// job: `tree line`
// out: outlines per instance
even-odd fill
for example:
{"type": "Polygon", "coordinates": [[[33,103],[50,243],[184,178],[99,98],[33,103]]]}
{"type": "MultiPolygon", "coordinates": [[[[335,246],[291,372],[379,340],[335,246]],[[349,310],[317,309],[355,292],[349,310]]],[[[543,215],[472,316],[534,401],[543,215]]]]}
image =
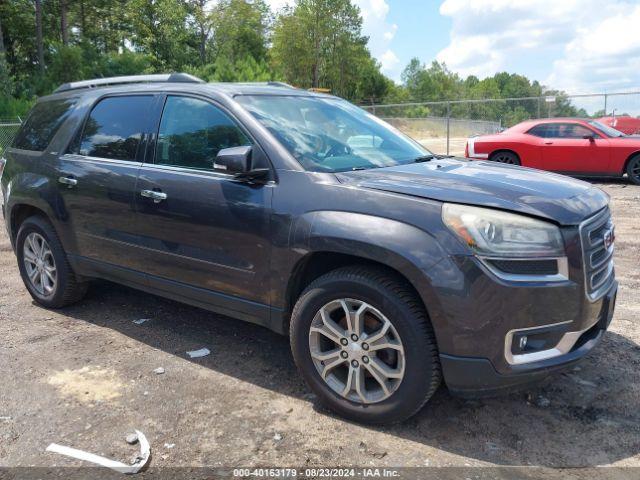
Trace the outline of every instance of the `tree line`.
{"type": "MultiPolygon", "coordinates": [[[[362,14],[352,0],[298,0],[291,6],[275,12],[263,0],[61,0],[13,0],[0,2],[0,119],[24,115],[38,96],[49,93],[62,83],[83,79],[123,75],[179,71],[187,72],[209,81],[283,81],[302,88],[326,89],[353,102],[365,104],[432,101],[462,98],[503,98],[557,94],[562,115],[587,114],[575,109],[561,92],[550,91],[523,76],[503,73],[481,80],[472,76],[463,79],[440,63],[424,64],[414,58],[403,72],[401,84],[396,84],[385,76],[367,48],[368,38],[362,33],[362,14]]],[[[506,124],[537,115],[538,105],[534,102],[513,105],[507,104],[474,104],[470,106],[455,106],[452,113],[471,118],[503,119],[506,124]]],[[[421,106],[401,109],[402,116],[442,115],[438,108],[421,106]]]]}

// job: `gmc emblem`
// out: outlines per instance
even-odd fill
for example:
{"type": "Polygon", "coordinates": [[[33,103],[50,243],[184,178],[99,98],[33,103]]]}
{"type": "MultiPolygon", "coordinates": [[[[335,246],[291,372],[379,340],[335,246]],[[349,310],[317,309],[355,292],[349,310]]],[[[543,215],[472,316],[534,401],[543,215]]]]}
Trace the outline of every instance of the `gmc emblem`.
{"type": "Polygon", "coordinates": [[[614,227],[612,227],[606,231],[603,236],[604,245],[606,249],[608,249],[614,244],[615,238],[614,227]]]}

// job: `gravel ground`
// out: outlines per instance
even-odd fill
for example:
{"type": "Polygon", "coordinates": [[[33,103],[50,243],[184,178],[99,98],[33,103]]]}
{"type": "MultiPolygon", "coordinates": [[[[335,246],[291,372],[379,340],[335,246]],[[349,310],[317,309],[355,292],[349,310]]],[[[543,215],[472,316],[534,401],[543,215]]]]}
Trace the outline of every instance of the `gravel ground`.
{"type": "Polygon", "coordinates": [[[95,282],[85,300],[61,311],[48,311],[34,304],[23,286],[3,224],[0,229],[0,389],[0,466],[45,466],[82,465],[76,461],[44,451],[49,443],[56,442],[125,461],[134,456],[138,448],[127,444],[124,437],[135,428],[144,432],[152,445],[152,466],[425,466],[594,466],[599,465],[640,466],[640,329],[638,321],[640,314],[640,188],[621,182],[598,184],[612,196],[617,238],[616,266],[620,289],[614,321],[601,346],[573,370],[555,377],[543,387],[500,398],[468,401],[453,398],[442,387],[425,409],[409,421],[389,427],[367,427],[343,421],[321,408],[297,375],[286,339],[265,329],[106,282],[95,282]],[[185,352],[206,346],[212,354],[191,360],[185,352]],[[133,321],[145,318],[149,320],[139,325],[133,321]]]}

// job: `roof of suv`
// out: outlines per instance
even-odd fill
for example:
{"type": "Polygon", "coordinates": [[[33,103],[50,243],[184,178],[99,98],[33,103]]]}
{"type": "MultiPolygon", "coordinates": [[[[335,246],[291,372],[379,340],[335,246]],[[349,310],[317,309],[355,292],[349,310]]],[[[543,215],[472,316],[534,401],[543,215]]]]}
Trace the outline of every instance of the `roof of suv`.
{"type": "Polygon", "coordinates": [[[53,94],[47,97],[63,98],[71,96],[76,96],[98,91],[102,93],[143,92],[160,91],[170,89],[176,91],[209,93],[213,92],[230,96],[241,95],[280,95],[325,97],[329,95],[304,90],[279,82],[234,83],[230,82],[207,83],[195,77],[184,74],[172,74],[168,75],[158,75],[115,77],[76,82],[61,85],[53,94]]]}

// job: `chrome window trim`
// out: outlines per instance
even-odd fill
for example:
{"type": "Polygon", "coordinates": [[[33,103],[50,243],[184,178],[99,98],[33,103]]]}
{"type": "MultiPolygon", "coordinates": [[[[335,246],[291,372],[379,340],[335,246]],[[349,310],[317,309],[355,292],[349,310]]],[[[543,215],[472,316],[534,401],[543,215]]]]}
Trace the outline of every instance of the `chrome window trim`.
{"type": "Polygon", "coordinates": [[[501,279],[512,282],[563,282],[569,280],[569,275],[568,260],[566,256],[558,257],[541,257],[515,258],[488,256],[477,256],[480,261],[492,274],[501,279]],[[508,261],[534,261],[555,260],[557,263],[557,269],[558,273],[550,275],[546,274],[516,274],[504,272],[498,269],[489,262],[493,260],[508,261]]]}
{"type": "Polygon", "coordinates": [[[106,163],[131,167],[139,168],[143,163],[137,160],[126,160],[112,159],[100,157],[88,156],[79,154],[71,153],[66,153],[58,157],[62,160],[71,161],[76,161],[92,163],[106,163]]]}
{"type": "Polygon", "coordinates": [[[206,177],[211,178],[209,177],[224,179],[234,179],[234,174],[225,173],[213,170],[208,170],[185,167],[168,165],[151,163],[143,163],[142,168],[146,170],[162,170],[181,174],[185,174],[206,177]]]}
{"type": "Polygon", "coordinates": [[[546,327],[550,327],[572,323],[573,320],[566,321],[550,324],[511,330],[505,335],[505,346],[504,355],[507,362],[511,365],[519,365],[548,359],[563,355],[569,352],[573,347],[581,336],[598,322],[597,318],[586,327],[578,331],[565,332],[554,348],[529,353],[519,354],[512,354],[511,347],[514,334],[531,330],[535,330],[546,327]]]}

